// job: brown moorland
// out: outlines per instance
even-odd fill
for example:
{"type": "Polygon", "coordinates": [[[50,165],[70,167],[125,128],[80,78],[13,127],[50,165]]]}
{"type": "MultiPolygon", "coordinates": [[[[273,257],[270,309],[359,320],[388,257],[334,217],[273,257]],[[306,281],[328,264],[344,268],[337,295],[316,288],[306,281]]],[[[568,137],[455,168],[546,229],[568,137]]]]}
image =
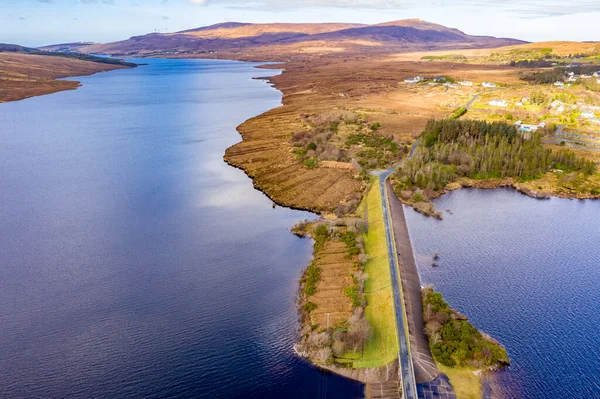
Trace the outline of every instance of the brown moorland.
{"type": "Polygon", "coordinates": [[[331,327],[335,327],[347,321],[352,314],[353,307],[351,298],[344,294],[345,288],[353,284],[351,275],[354,271],[357,260],[357,256],[350,258],[347,257],[348,250],[346,244],[340,241],[333,240],[326,243],[323,248],[317,255],[315,259],[315,263],[321,270],[319,282],[316,284],[317,292],[308,299],[316,305],[316,309],[310,312],[311,325],[318,325],[326,329],[331,327]]]}
{"type": "Polygon", "coordinates": [[[60,57],[0,52],[0,102],[15,101],[34,96],[49,94],[65,90],[75,89],[80,85],[77,81],[55,80],[71,76],[81,76],[123,68],[124,66],[105,64],[60,57]]]}
{"type": "Polygon", "coordinates": [[[285,64],[285,72],[270,79],[283,94],[283,105],[247,121],[238,128],[243,140],[226,151],[225,159],[229,163],[244,170],[253,179],[255,186],[263,191],[276,202],[286,206],[322,212],[332,211],[341,203],[345,203],[363,192],[365,184],[357,178],[357,171],[325,163],[312,167],[308,167],[299,162],[293,152],[292,136],[296,133],[306,131],[301,115],[318,115],[337,110],[346,110],[357,112],[370,123],[381,123],[378,133],[395,139],[408,145],[418,136],[429,119],[448,115],[453,109],[466,103],[473,95],[473,90],[447,91],[442,86],[415,88],[401,82],[418,74],[430,76],[451,74],[476,81],[493,80],[500,82],[515,82],[519,79],[515,68],[483,65],[401,62],[384,57],[377,59],[362,57],[327,57],[318,62],[293,62],[285,64]]]}

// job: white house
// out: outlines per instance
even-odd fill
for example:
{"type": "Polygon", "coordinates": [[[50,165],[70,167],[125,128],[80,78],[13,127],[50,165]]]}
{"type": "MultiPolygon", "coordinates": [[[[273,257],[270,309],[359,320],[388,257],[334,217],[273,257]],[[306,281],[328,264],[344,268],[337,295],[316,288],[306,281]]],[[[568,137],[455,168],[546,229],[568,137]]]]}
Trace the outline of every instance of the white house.
{"type": "Polygon", "coordinates": [[[460,84],[458,85],[467,86],[473,86],[473,83],[469,81],[462,81],[458,83],[460,84]]]}
{"type": "Polygon", "coordinates": [[[591,79],[592,77],[592,75],[584,74],[580,75],[580,78],[583,79],[591,79]]]}
{"type": "Polygon", "coordinates": [[[499,107],[507,107],[508,105],[508,103],[504,100],[493,100],[489,102],[489,105],[499,107]]]}
{"type": "Polygon", "coordinates": [[[597,84],[600,84],[600,79],[597,79],[597,84]]]}
{"type": "Polygon", "coordinates": [[[554,86],[560,87],[564,87],[564,82],[560,81],[558,81],[554,83],[554,86]]]}
{"type": "Polygon", "coordinates": [[[595,114],[593,112],[589,111],[585,111],[581,113],[582,118],[591,119],[595,117],[595,114]]]}
{"type": "Polygon", "coordinates": [[[490,82],[483,82],[482,85],[483,87],[490,88],[495,88],[498,86],[494,83],[490,82]]]}
{"type": "Polygon", "coordinates": [[[527,132],[534,132],[538,130],[539,128],[543,128],[547,125],[543,122],[537,125],[533,124],[526,124],[522,123],[522,121],[518,120],[514,125],[518,127],[520,131],[527,132]]]}
{"type": "Polygon", "coordinates": [[[600,78],[600,71],[596,71],[598,72],[593,73],[593,77],[595,77],[600,78]]]}
{"type": "Polygon", "coordinates": [[[403,81],[406,83],[418,83],[425,79],[421,76],[418,76],[414,78],[406,79],[403,81]]]}
{"type": "Polygon", "coordinates": [[[570,77],[566,80],[569,82],[576,82],[578,80],[577,76],[573,75],[572,76],[568,76],[570,77]]]}

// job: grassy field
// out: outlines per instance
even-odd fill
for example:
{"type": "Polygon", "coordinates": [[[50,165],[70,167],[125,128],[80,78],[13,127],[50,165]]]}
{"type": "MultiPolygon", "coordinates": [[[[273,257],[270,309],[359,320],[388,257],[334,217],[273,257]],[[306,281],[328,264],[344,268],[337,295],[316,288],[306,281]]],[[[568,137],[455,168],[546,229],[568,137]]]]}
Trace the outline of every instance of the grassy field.
{"type": "Polygon", "coordinates": [[[438,363],[437,365],[440,372],[446,374],[449,378],[452,385],[457,395],[457,399],[478,399],[482,398],[483,392],[482,393],[481,379],[473,370],[465,368],[453,368],[442,365],[438,363]]]}
{"type": "Polygon", "coordinates": [[[398,347],[396,335],[391,286],[391,280],[387,255],[381,198],[378,184],[378,180],[374,180],[367,196],[363,202],[363,208],[368,207],[368,232],[365,236],[366,251],[370,258],[365,267],[365,271],[368,277],[365,283],[365,295],[368,305],[365,310],[365,314],[373,329],[373,335],[365,347],[364,353],[361,359],[354,361],[354,368],[376,367],[383,366],[395,360],[398,354],[398,347]]]}

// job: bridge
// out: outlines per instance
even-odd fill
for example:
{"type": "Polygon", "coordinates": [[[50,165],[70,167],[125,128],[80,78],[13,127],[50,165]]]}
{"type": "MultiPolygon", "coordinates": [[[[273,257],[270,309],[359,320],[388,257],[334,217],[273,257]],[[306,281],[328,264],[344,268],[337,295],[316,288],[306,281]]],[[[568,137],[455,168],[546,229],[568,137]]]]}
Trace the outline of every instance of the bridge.
{"type": "Polygon", "coordinates": [[[399,389],[390,389],[389,384],[381,384],[379,393],[376,388],[370,387],[371,392],[367,392],[367,397],[380,398],[430,399],[455,399],[456,397],[447,377],[439,374],[429,348],[428,339],[424,332],[423,310],[421,294],[421,286],[402,204],[393,192],[391,184],[388,179],[396,168],[390,168],[382,173],[378,179],[384,217],[386,242],[390,269],[398,344],[399,376],[399,389]]]}

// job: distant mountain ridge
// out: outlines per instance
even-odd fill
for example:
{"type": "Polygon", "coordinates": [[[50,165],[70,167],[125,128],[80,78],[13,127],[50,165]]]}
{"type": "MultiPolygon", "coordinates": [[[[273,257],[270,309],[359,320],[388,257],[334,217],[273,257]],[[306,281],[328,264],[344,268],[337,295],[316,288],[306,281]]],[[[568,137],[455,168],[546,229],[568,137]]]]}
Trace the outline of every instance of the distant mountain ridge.
{"type": "Polygon", "coordinates": [[[59,51],[66,52],[71,51],[75,51],[81,48],[95,44],[97,43],[91,42],[74,42],[72,43],[66,43],[50,45],[46,46],[38,47],[39,50],[56,52],[59,51]]]}
{"type": "Polygon", "coordinates": [[[293,54],[307,51],[314,52],[388,52],[408,50],[452,48],[487,48],[521,44],[526,42],[516,39],[469,35],[459,30],[417,19],[408,19],[372,25],[345,23],[284,23],[260,24],[229,22],[172,33],[154,33],[132,37],[126,40],[104,44],[79,44],[72,50],[87,53],[119,55],[146,55],[158,53],[200,53],[227,52],[268,53],[275,50],[280,54],[293,54]]]}

